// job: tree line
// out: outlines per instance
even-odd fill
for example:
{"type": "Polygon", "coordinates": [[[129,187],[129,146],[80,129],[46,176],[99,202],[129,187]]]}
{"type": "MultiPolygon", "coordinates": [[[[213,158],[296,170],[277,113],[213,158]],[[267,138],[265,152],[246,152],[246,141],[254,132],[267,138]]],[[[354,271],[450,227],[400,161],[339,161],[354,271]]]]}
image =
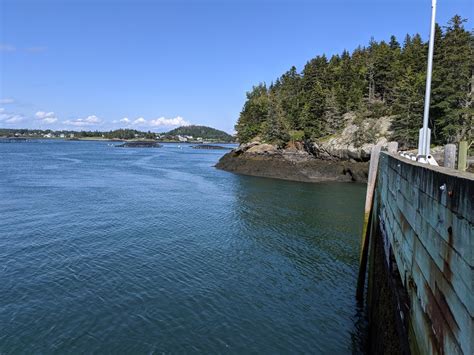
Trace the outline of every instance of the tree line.
{"type": "Polygon", "coordinates": [[[97,130],[93,131],[54,130],[48,129],[44,130],[38,129],[6,129],[0,128],[0,137],[42,137],[49,134],[59,137],[63,134],[65,138],[92,138],[121,139],[125,140],[134,139],[152,139],[177,140],[177,135],[186,136],[193,136],[194,139],[199,138],[206,140],[225,142],[235,142],[234,137],[220,130],[205,126],[190,125],[176,128],[168,132],[158,133],[149,131],[145,132],[133,129],[119,129],[108,131],[101,131],[97,130]]]}
{"type": "Polygon", "coordinates": [[[100,137],[110,139],[130,139],[137,138],[156,139],[156,133],[148,131],[147,133],[132,129],[119,129],[108,131],[76,131],[72,130],[32,129],[14,129],[0,128],[0,136],[9,137],[19,136],[42,137],[49,134],[56,136],[64,135],[67,138],[93,138],[100,137]]]}
{"type": "MultiPolygon", "coordinates": [[[[336,133],[345,126],[344,114],[353,112],[356,124],[369,119],[377,119],[384,116],[391,116],[393,136],[402,146],[411,147],[417,145],[418,131],[422,124],[428,45],[419,34],[406,35],[401,45],[394,35],[387,41],[370,40],[368,46],[359,46],[351,53],[346,50],[329,58],[324,55],[320,55],[308,61],[300,73],[293,67],[269,85],[262,83],[253,87],[249,92],[235,128],[239,142],[247,142],[257,137],[265,141],[283,146],[291,140],[304,140],[313,141],[336,133]]],[[[432,131],[432,144],[443,144],[471,138],[473,131],[472,86],[473,82],[473,54],[474,34],[464,28],[466,20],[456,15],[443,27],[436,24],[430,117],[430,127],[432,131]]],[[[369,142],[375,138],[368,129],[360,139],[369,142]]]]}

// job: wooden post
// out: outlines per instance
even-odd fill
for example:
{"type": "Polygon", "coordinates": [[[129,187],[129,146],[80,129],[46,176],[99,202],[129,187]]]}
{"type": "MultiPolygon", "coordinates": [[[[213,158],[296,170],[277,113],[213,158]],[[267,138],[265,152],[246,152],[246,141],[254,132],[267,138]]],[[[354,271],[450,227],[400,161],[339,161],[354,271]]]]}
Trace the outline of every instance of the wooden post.
{"type": "Polygon", "coordinates": [[[454,144],[446,144],[444,148],[444,165],[446,168],[455,169],[456,153],[456,145],[454,144]]]}
{"type": "Polygon", "coordinates": [[[398,142],[389,142],[388,145],[387,149],[390,154],[397,154],[398,150],[398,142]]]}
{"type": "Polygon", "coordinates": [[[458,166],[458,170],[462,171],[466,171],[467,167],[467,160],[468,146],[467,141],[461,141],[459,144],[458,166]]]}
{"type": "Polygon", "coordinates": [[[368,228],[371,222],[373,201],[374,194],[375,190],[379,159],[381,148],[381,144],[377,144],[372,148],[370,160],[368,180],[364,214],[364,218],[361,242],[360,261],[356,297],[358,301],[362,301],[363,299],[366,272],[368,248],[370,236],[370,229],[368,228]]]}

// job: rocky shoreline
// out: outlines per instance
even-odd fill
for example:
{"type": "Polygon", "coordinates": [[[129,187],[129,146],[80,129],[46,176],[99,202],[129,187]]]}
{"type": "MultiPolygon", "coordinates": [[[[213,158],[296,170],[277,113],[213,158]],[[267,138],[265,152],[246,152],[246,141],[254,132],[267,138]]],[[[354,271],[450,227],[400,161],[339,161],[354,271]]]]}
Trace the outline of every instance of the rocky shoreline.
{"type": "Polygon", "coordinates": [[[284,149],[280,149],[274,145],[262,143],[258,136],[250,143],[243,144],[222,157],[216,166],[219,169],[240,174],[307,182],[322,182],[329,181],[352,182],[367,182],[370,153],[375,144],[380,144],[385,148],[392,133],[390,129],[392,117],[382,117],[373,122],[365,122],[363,126],[355,123],[355,115],[347,112],[344,116],[344,127],[337,133],[312,142],[290,142],[284,149]],[[366,136],[370,130],[371,136],[366,136]]]}
{"type": "Polygon", "coordinates": [[[280,149],[273,145],[255,142],[247,144],[244,144],[228,153],[223,156],[216,165],[216,168],[227,171],[239,174],[280,179],[304,182],[327,182],[331,181],[348,182],[366,182],[368,174],[368,161],[357,161],[353,159],[341,159],[333,157],[328,157],[327,159],[317,158],[314,154],[309,152],[302,144],[295,144],[291,147],[284,149],[280,149]]]}

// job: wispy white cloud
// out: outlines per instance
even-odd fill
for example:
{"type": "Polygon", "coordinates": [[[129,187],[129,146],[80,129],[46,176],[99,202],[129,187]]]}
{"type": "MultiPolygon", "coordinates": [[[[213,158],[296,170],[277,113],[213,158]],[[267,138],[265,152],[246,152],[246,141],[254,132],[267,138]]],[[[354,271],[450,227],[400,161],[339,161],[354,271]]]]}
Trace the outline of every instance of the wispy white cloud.
{"type": "Polygon", "coordinates": [[[23,115],[14,113],[8,112],[3,108],[0,108],[0,122],[7,124],[14,124],[22,121],[26,118],[23,115]]]}
{"type": "MultiPolygon", "coordinates": [[[[67,126],[80,127],[88,128],[101,125],[106,126],[108,122],[115,126],[118,125],[131,128],[135,127],[138,129],[158,129],[162,127],[170,128],[174,127],[191,125],[191,123],[180,116],[178,116],[171,118],[161,117],[153,119],[146,119],[143,117],[132,119],[128,117],[124,117],[121,119],[107,122],[95,115],[90,115],[86,117],[64,120],[60,122],[67,126]]],[[[24,115],[19,113],[10,112],[0,107],[0,122],[4,124],[11,124],[25,121],[30,124],[37,122],[48,125],[53,125],[61,121],[53,111],[38,111],[34,113],[33,117],[24,115]]],[[[8,104],[16,102],[10,98],[4,98],[0,100],[0,104],[8,104]]]]}
{"type": "Polygon", "coordinates": [[[73,120],[69,120],[63,121],[64,124],[79,127],[98,125],[102,123],[101,119],[94,115],[91,115],[85,118],[81,118],[73,120]]]}
{"type": "Polygon", "coordinates": [[[36,111],[35,117],[43,123],[47,124],[51,124],[57,121],[58,120],[54,113],[55,112],[50,112],[38,111],[37,113],[36,111]]]}
{"type": "Polygon", "coordinates": [[[16,51],[16,47],[13,46],[8,44],[0,44],[0,52],[12,52],[16,51]]]}
{"type": "Polygon", "coordinates": [[[47,50],[47,47],[43,46],[32,46],[34,47],[29,47],[25,48],[25,51],[32,53],[36,53],[43,52],[47,50]]]}
{"type": "Polygon", "coordinates": [[[189,126],[191,122],[185,121],[182,117],[178,116],[174,118],[168,118],[162,117],[149,121],[149,122],[152,127],[167,126],[189,126]]]}
{"type": "Polygon", "coordinates": [[[31,53],[36,53],[43,52],[47,50],[47,46],[34,46],[22,48],[18,48],[12,45],[4,43],[0,43],[0,52],[14,52],[18,50],[19,51],[25,51],[31,53]]]}
{"type": "Polygon", "coordinates": [[[16,115],[13,115],[9,118],[5,120],[5,123],[10,124],[16,123],[24,121],[24,116],[15,114],[16,115]]]}
{"type": "Polygon", "coordinates": [[[137,118],[133,120],[129,119],[130,118],[124,117],[117,122],[127,126],[133,126],[153,128],[162,127],[168,127],[187,126],[191,123],[182,118],[183,117],[178,116],[173,118],[168,118],[162,117],[148,120],[142,117],[137,118]]]}
{"type": "Polygon", "coordinates": [[[15,102],[15,100],[11,98],[3,98],[1,99],[0,100],[0,104],[11,104],[15,102]]]}
{"type": "Polygon", "coordinates": [[[143,126],[147,125],[147,121],[142,117],[136,119],[131,123],[134,125],[143,126]]]}

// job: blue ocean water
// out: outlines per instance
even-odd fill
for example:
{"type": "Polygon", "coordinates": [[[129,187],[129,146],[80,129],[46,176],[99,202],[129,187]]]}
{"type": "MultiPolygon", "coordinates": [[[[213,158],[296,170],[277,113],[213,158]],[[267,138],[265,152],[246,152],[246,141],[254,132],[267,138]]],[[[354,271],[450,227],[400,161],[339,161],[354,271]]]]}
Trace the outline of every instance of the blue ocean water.
{"type": "Polygon", "coordinates": [[[64,141],[53,140],[0,145],[0,353],[290,353],[359,353],[364,335],[364,316],[357,308],[354,298],[365,186],[358,184],[309,184],[236,175],[218,170],[213,167],[225,151],[192,149],[189,145],[165,144],[163,148],[116,148],[105,142],[64,141]]]}

